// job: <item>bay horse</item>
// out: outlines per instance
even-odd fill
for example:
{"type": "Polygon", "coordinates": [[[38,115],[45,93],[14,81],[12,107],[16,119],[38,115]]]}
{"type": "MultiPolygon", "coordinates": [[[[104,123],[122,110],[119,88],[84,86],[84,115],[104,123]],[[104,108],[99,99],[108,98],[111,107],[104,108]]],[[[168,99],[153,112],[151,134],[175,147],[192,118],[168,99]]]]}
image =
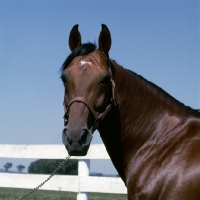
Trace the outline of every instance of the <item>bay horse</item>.
{"type": "Polygon", "coordinates": [[[82,156],[86,155],[95,130],[98,129],[103,142],[112,161],[117,171],[127,187],[128,195],[128,200],[200,200],[200,114],[199,110],[195,110],[181,103],[159,87],[133,72],[120,66],[113,60],[109,58],[109,52],[111,45],[111,35],[107,26],[103,24],[98,41],[98,48],[93,43],[81,43],[81,35],[76,24],[72,29],[69,36],[69,46],[72,52],[65,61],[61,69],[62,73],[61,78],[63,82],[65,90],[64,96],[65,120],[65,125],[62,135],[63,142],[70,155],[77,156],[82,156]]]}

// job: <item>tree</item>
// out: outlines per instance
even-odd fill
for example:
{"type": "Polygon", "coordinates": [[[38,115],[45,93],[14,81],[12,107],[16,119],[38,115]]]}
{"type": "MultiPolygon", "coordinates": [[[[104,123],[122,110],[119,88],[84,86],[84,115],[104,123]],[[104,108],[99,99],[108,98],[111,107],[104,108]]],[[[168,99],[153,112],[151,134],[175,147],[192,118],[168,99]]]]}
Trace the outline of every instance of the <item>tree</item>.
{"type": "Polygon", "coordinates": [[[12,163],[6,163],[4,166],[6,171],[8,171],[8,169],[12,167],[12,163]]]}
{"type": "Polygon", "coordinates": [[[26,166],[21,165],[18,165],[17,168],[19,172],[22,172],[25,167],[26,166]]]}
{"type": "MultiPolygon", "coordinates": [[[[48,160],[44,159],[40,159],[36,161],[31,163],[28,169],[29,174],[30,173],[47,174],[51,174],[60,164],[63,160],[56,159],[48,160]]],[[[56,173],[59,174],[76,175],[78,174],[78,161],[76,160],[70,160],[56,173]]]]}

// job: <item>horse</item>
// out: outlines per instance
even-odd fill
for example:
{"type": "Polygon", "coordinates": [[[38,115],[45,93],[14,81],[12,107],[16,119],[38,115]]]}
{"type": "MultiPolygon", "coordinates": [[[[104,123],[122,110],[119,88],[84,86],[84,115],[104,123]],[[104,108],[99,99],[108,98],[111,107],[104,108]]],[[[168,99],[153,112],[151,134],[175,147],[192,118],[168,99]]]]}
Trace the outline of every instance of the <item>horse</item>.
{"type": "Polygon", "coordinates": [[[200,112],[189,107],[180,102],[171,96],[161,88],[137,74],[120,66],[117,62],[109,58],[109,51],[111,47],[111,35],[107,26],[103,23],[98,40],[98,47],[90,42],[81,44],[81,35],[78,29],[78,24],[73,27],[69,35],[69,45],[71,53],[64,62],[61,68],[61,78],[64,85],[64,108],[65,112],[64,117],[64,128],[62,134],[62,140],[69,154],[73,156],[82,156],[86,155],[95,130],[99,131],[100,135],[113,164],[127,188],[128,200],[195,200],[200,199],[200,112]]]}

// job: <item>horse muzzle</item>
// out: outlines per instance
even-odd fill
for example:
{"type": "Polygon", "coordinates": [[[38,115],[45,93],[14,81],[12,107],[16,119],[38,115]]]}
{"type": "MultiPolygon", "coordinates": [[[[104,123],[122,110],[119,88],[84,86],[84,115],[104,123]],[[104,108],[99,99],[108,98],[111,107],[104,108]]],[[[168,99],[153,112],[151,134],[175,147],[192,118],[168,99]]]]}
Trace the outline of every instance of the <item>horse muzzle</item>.
{"type": "Polygon", "coordinates": [[[97,113],[94,109],[92,105],[88,100],[83,97],[74,97],[69,103],[67,107],[64,105],[65,110],[64,119],[64,123],[65,127],[63,131],[62,138],[66,148],[68,151],[69,155],[74,156],[84,156],[86,155],[90,145],[90,143],[93,137],[92,133],[97,129],[99,122],[100,121],[105,117],[110,110],[112,106],[112,102],[105,108],[104,112],[100,113],[97,113]],[[92,114],[94,119],[93,124],[89,130],[84,120],[85,119],[89,117],[84,117],[89,114],[92,114]]]}
{"type": "Polygon", "coordinates": [[[87,154],[90,144],[91,141],[93,137],[92,132],[85,128],[77,127],[79,128],[71,128],[66,126],[63,131],[62,136],[63,143],[65,146],[70,156],[84,156],[87,154]]]}

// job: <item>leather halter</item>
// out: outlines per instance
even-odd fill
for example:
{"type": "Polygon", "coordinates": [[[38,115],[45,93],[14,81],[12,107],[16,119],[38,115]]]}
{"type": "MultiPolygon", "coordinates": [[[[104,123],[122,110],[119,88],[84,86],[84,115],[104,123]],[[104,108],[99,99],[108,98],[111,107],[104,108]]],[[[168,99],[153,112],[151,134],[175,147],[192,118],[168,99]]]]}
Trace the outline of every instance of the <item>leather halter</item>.
{"type": "Polygon", "coordinates": [[[100,51],[104,57],[106,57],[108,60],[108,66],[111,77],[111,81],[110,79],[112,90],[112,95],[111,102],[106,108],[104,112],[100,113],[100,114],[95,111],[93,107],[88,100],[83,97],[74,97],[69,103],[67,107],[66,107],[64,103],[64,105],[65,113],[63,119],[64,117],[64,126],[66,126],[68,122],[68,118],[69,110],[72,104],[76,102],[81,103],[83,103],[89,110],[93,115],[95,119],[94,126],[95,129],[97,129],[100,120],[101,120],[105,117],[110,110],[113,104],[115,106],[117,105],[115,95],[115,83],[113,79],[113,76],[111,68],[111,64],[109,58],[109,56],[107,56],[101,51],[100,51]]]}

